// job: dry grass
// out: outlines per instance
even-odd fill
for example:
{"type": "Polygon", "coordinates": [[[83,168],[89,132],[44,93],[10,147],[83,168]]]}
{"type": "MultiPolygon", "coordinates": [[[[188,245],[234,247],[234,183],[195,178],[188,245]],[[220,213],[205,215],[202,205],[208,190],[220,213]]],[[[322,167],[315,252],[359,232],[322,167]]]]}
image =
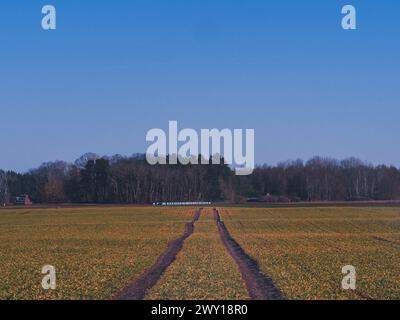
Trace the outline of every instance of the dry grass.
{"type": "Polygon", "coordinates": [[[208,299],[212,300],[217,299],[248,299],[248,295],[240,274],[236,264],[227,251],[221,241],[210,209],[204,209],[200,219],[195,225],[194,233],[186,240],[182,249],[174,263],[169,267],[155,286],[150,291],[146,298],[149,299],[186,299],[195,300],[208,299]]]}
{"type": "Polygon", "coordinates": [[[82,209],[36,209],[0,210],[0,299],[108,299],[154,262],[158,255],[166,249],[168,242],[177,237],[183,232],[184,224],[191,219],[191,214],[184,208],[86,208],[82,209]],[[57,274],[57,290],[44,291],[41,286],[41,267],[48,264],[55,266],[57,274]]]}
{"type": "Polygon", "coordinates": [[[359,295],[341,288],[342,275],[341,270],[344,265],[353,265],[357,272],[357,291],[366,294],[375,299],[400,299],[400,208],[347,208],[333,207],[329,208],[250,209],[222,209],[222,215],[230,232],[249,254],[256,258],[265,272],[271,275],[277,284],[290,299],[360,299],[359,295]]]}

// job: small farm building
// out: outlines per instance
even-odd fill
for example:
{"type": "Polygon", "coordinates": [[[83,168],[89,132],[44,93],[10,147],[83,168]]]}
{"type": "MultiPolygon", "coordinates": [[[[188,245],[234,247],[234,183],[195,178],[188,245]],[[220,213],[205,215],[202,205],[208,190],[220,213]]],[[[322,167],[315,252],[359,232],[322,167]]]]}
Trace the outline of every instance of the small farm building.
{"type": "Polygon", "coordinates": [[[15,197],[14,204],[17,205],[32,205],[32,202],[29,196],[27,195],[23,195],[15,197]]]}

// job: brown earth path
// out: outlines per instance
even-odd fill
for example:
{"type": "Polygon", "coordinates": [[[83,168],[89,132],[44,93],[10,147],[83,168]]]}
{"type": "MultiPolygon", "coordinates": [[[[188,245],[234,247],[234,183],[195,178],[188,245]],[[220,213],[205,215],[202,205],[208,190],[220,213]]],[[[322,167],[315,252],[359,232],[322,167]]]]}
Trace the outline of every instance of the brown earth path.
{"type": "Polygon", "coordinates": [[[235,240],[231,236],[220,216],[218,210],[214,209],[214,218],[216,222],[221,239],[227,250],[230,254],[237,264],[242,275],[242,277],[246,285],[249,295],[252,300],[282,300],[286,299],[282,292],[276,287],[271,278],[263,274],[260,269],[257,262],[247,254],[235,240]]]}
{"type": "Polygon", "coordinates": [[[182,249],[184,241],[193,233],[195,223],[200,217],[202,209],[198,209],[195,213],[192,221],[186,224],[184,234],[180,237],[169,244],[165,252],[161,254],[153,265],[148,269],[138,278],[130,284],[113,298],[115,300],[143,300],[148,290],[156,284],[162,274],[175,259],[180,250],[182,249]]]}

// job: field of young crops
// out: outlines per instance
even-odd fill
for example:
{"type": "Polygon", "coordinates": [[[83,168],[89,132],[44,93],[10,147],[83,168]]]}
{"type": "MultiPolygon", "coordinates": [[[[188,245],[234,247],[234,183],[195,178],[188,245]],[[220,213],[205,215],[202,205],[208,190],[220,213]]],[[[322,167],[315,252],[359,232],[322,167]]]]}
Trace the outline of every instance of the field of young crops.
{"type": "Polygon", "coordinates": [[[314,208],[248,209],[238,208],[221,210],[222,215],[231,234],[246,251],[257,260],[262,270],[270,275],[288,299],[363,299],[367,298],[378,299],[400,299],[400,208],[365,207],[353,208],[328,207],[324,208],[314,208]],[[342,266],[353,265],[356,271],[356,291],[344,291],[340,285],[345,275],[341,273],[342,266]]]}
{"type": "MultiPolygon", "coordinates": [[[[109,207],[88,207],[84,208],[46,208],[0,209],[0,299],[110,299],[141,277],[167,249],[172,241],[182,236],[186,223],[192,221],[195,209],[182,207],[109,207]],[[57,290],[44,290],[41,285],[42,277],[41,270],[44,265],[53,265],[56,269],[57,290]]],[[[269,208],[220,208],[219,213],[230,234],[250,257],[256,260],[262,272],[271,277],[275,286],[289,299],[400,299],[400,207],[333,207],[269,208]],[[342,290],[342,266],[351,265],[356,269],[356,290],[342,290]]],[[[201,213],[200,219],[194,222],[194,231],[185,240],[175,259],[157,279],[156,283],[146,291],[145,299],[250,299],[242,272],[222,241],[211,208],[205,208],[201,213]]]]}
{"type": "Polygon", "coordinates": [[[184,208],[92,208],[64,209],[34,209],[0,210],[0,299],[109,299],[133,279],[141,274],[143,270],[153,264],[158,255],[165,250],[169,241],[173,240],[181,234],[185,223],[191,219],[191,214],[184,208]],[[43,276],[41,270],[44,265],[53,265],[56,269],[56,290],[43,290],[41,283],[43,276]]]}

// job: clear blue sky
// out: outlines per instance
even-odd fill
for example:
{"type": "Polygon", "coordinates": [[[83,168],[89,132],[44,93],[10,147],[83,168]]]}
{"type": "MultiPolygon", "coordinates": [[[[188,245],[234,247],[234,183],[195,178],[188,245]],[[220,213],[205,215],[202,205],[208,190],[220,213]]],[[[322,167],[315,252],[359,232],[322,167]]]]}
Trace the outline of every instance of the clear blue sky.
{"type": "Polygon", "coordinates": [[[0,168],[22,171],[40,165],[43,161],[63,160],[72,161],[85,152],[91,151],[101,155],[118,153],[128,155],[146,150],[145,133],[152,128],[167,128],[168,120],[178,120],[179,127],[206,128],[254,128],[256,132],[256,162],[274,164],[282,160],[311,157],[317,155],[341,158],[355,156],[373,163],[400,164],[399,132],[400,104],[400,1],[396,0],[303,0],[258,1],[254,0],[194,0],[69,1],[3,0],[0,6],[0,129],[1,136],[0,168]],[[352,3],[357,9],[358,31],[341,30],[341,6],[352,3]],[[41,30],[41,7],[51,3],[57,7],[57,30],[48,32],[41,30]]]}

